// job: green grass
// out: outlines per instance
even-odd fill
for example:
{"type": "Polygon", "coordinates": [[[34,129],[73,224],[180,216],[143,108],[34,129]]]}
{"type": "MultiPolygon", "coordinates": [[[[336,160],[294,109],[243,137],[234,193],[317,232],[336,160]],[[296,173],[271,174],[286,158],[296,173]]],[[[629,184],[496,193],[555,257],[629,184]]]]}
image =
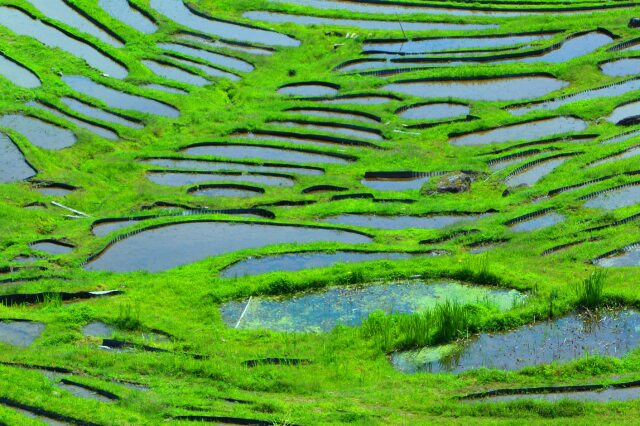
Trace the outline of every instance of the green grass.
{"type": "Polygon", "coordinates": [[[581,282],[580,282],[575,285],[575,291],[577,299],[577,306],[584,309],[592,310],[596,309],[604,304],[605,300],[604,291],[607,280],[607,274],[605,270],[600,269],[595,271],[581,282]]]}

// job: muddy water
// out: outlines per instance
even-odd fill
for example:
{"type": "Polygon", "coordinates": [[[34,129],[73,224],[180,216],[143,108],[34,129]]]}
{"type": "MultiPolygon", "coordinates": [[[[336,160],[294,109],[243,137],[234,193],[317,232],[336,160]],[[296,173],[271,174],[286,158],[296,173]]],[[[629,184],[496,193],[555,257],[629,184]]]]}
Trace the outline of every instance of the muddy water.
{"type": "Polygon", "coordinates": [[[497,25],[467,24],[457,24],[397,21],[354,19],[328,18],[305,15],[293,15],[284,13],[260,11],[249,11],[241,15],[245,18],[257,21],[272,23],[291,23],[299,25],[308,26],[316,25],[319,26],[337,26],[350,27],[370,30],[391,31],[439,31],[477,30],[497,28],[497,25]]]}
{"type": "Polygon", "coordinates": [[[175,62],[179,63],[187,67],[195,68],[201,70],[206,74],[211,77],[220,78],[227,78],[233,81],[239,81],[240,77],[235,74],[204,64],[199,63],[189,60],[175,57],[171,55],[170,59],[175,62]]]}
{"type": "Polygon", "coordinates": [[[51,150],[60,150],[71,146],[76,143],[77,139],[73,132],[43,121],[34,117],[16,114],[5,115],[0,117],[0,127],[8,128],[22,135],[32,144],[41,148],[51,150]]]}
{"type": "Polygon", "coordinates": [[[99,0],[98,4],[103,9],[112,17],[137,30],[145,34],[153,34],[157,29],[157,25],[150,19],[142,13],[131,6],[128,0],[99,0]]]}
{"type": "Polygon", "coordinates": [[[484,37],[461,37],[439,38],[431,38],[407,40],[395,40],[368,42],[364,43],[363,50],[383,53],[394,54],[400,53],[405,54],[417,54],[448,51],[462,49],[479,49],[494,48],[534,42],[548,39],[553,37],[553,34],[525,34],[521,35],[490,36],[484,37]]]}
{"type": "Polygon", "coordinates": [[[147,174],[148,179],[153,182],[160,185],[177,186],[189,185],[198,183],[213,182],[241,182],[261,185],[281,187],[291,187],[294,183],[293,179],[285,177],[263,175],[243,174],[225,174],[203,173],[173,173],[168,171],[166,172],[156,172],[147,174]]]}
{"type": "Polygon", "coordinates": [[[408,259],[415,256],[419,256],[420,254],[385,252],[366,252],[338,251],[334,253],[311,252],[293,253],[289,253],[277,255],[257,257],[250,257],[221,270],[220,277],[232,278],[256,275],[274,272],[293,272],[308,269],[329,267],[339,263],[356,263],[383,260],[389,260],[408,259]]]}
{"type": "Polygon", "coordinates": [[[632,206],[640,203],[640,185],[635,185],[603,193],[595,197],[588,200],[584,205],[590,208],[598,208],[606,210],[612,210],[632,206]]]}
{"type": "Polygon", "coordinates": [[[0,74],[14,84],[24,88],[35,88],[41,85],[39,78],[31,71],[27,68],[15,62],[0,54],[0,74]]]}
{"type": "Polygon", "coordinates": [[[596,88],[592,90],[577,93],[564,96],[563,97],[529,105],[518,106],[507,109],[511,114],[518,116],[534,111],[541,110],[553,110],[570,103],[585,100],[618,96],[636,90],[640,89],[640,79],[635,80],[631,80],[617,84],[603,87],[596,88]]]}
{"type": "Polygon", "coordinates": [[[584,358],[587,353],[590,357],[595,355],[610,356],[620,358],[640,344],[640,315],[636,311],[606,312],[595,319],[587,319],[572,315],[555,321],[526,326],[507,333],[489,334],[481,334],[463,342],[459,347],[453,346],[446,348],[426,348],[422,350],[398,353],[392,356],[394,367],[402,372],[411,373],[423,371],[428,372],[437,372],[444,371],[458,373],[482,367],[505,370],[518,370],[527,366],[533,366],[584,358]]]}
{"type": "Polygon", "coordinates": [[[380,15],[397,15],[416,14],[464,16],[512,17],[543,14],[550,14],[555,15],[560,14],[592,13],[599,10],[593,7],[586,7],[575,10],[568,9],[564,10],[560,9],[548,10],[538,7],[528,7],[524,10],[520,8],[508,7],[486,7],[482,8],[466,7],[437,6],[431,5],[404,5],[391,2],[387,4],[374,2],[323,0],[270,0],[270,2],[303,5],[323,10],[339,10],[380,15]]]}
{"type": "Polygon", "coordinates": [[[324,220],[324,222],[336,224],[347,225],[388,230],[398,230],[411,228],[424,229],[439,229],[466,222],[472,222],[490,216],[490,214],[468,215],[448,215],[418,216],[380,216],[372,215],[345,214],[333,217],[324,220]]]}
{"type": "Polygon", "coordinates": [[[166,104],[150,99],[135,95],[128,94],[95,82],[83,76],[70,76],[62,77],[63,81],[75,90],[88,96],[91,96],[101,100],[110,107],[120,109],[137,111],[143,113],[159,115],[174,118],[179,116],[178,110],[166,104]]]}
{"type": "Polygon", "coordinates": [[[181,159],[166,159],[160,158],[140,161],[143,163],[162,167],[168,169],[181,170],[218,171],[235,171],[272,173],[293,174],[319,176],[325,173],[319,169],[300,167],[272,166],[236,163],[181,159]]]}
{"type": "Polygon", "coordinates": [[[246,301],[228,303],[221,308],[223,319],[228,326],[235,327],[243,311],[246,310],[238,328],[249,329],[266,329],[285,332],[316,332],[329,331],[339,324],[350,326],[357,326],[373,312],[382,311],[389,313],[410,313],[432,308],[437,304],[448,300],[468,304],[490,302],[505,311],[524,298],[518,291],[497,290],[476,286],[463,285],[455,282],[446,282],[428,283],[411,281],[398,283],[352,287],[334,287],[321,292],[286,298],[253,298],[246,309],[246,301]]]}
{"type": "Polygon", "coordinates": [[[289,36],[275,32],[222,21],[197,15],[187,8],[181,0],[151,0],[150,4],[153,9],[179,24],[189,28],[226,39],[259,44],[275,46],[296,47],[300,45],[299,41],[289,36]]]}
{"type": "Polygon", "coordinates": [[[319,122],[284,121],[273,121],[266,123],[275,126],[279,126],[291,128],[304,129],[312,131],[318,131],[362,139],[367,139],[377,141],[381,141],[385,139],[374,129],[368,129],[361,127],[357,127],[335,124],[319,122]]]}
{"type": "Polygon", "coordinates": [[[494,143],[502,143],[510,141],[523,139],[530,140],[540,139],[548,136],[572,132],[578,132],[586,129],[588,125],[585,121],[572,117],[556,117],[554,118],[534,121],[518,124],[457,136],[450,139],[451,144],[458,146],[472,146],[489,144],[494,143]]]}
{"type": "Polygon", "coordinates": [[[118,140],[118,136],[114,131],[71,116],[57,109],[35,101],[30,101],[24,105],[37,108],[50,113],[54,115],[70,122],[90,132],[109,140],[113,141],[118,140]]]}
{"type": "Polygon", "coordinates": [[[619,267],[640,266],[640,245],[636,246],[625,249],[623,253],[615,256],[600,259],[595,263],[602,267],[619,267]]]}
{"type": "Polygon", "coordinates": [[[77,40],[68,36],[56,28],[36,19],[33,19],[22,11],[11,7],[4,6],[0,6],[0,25],[3,25],[12,31],[18,34],[32,37],[49,47],[59,48],[73,55],[85,60],[90,66],[99,70],[117,79],[124,79],[128,74],[127,69],[123,66],[100,52],[95,48],[88,44],[77,40]]]}
{"type": "Polygon", "coordinates": [[[92,118],[136,129],[141,129],[145,126],[139,122],[131,120],[119,115],[108,112],[73,98],[66,97],[62,97],[61,100],[66,106],[79,113],[92,118]]]}
{"type": "Polygon", "coordinates": [[[640,59],[636,58],[625,58],[606,63],[601,66],[601,68],[604,74],[610,76],[627,76],[640,74],[640,59]]]}
{"type": "Polygon", "coordinates": [[[361,183],[370,188],[382,191],[395,191],[416,190],[421,188],[424,183],[428,182],[432,178],[429,176],[424,177],[402,178],[373,178],[363,179],[361,183]]]}
{"type": "Polygon", "coordinates": [[[66,24],[84,33],[89,34],[110,45],[116,47],[124,47],[123,43],[95,24],[77,12],[62,0],[26,0],[43,13],[46,17],[66,24]]]}
{"type": "Polygon", "coordinates": [[[540,97],[567,86],[569,83],[550,77],[538,76],[536,77],[509,77],[492,79],[459,81],[453,80],[427,81],[402,81],[383,86],[382,90],[387,90],[424,98],[438,98],[447,97],[474,100],[500,101],[526,99],[540,97]]]}
{"type": "Polygon", "coordinates": [[[346,164],[350,162],[345,159],[319,153],[314,153],[292,150],[283,149],[275,147],[268,147],[248,145],[238,145],[206,145],[193,147],[183,150],[183,154],[232,158],[237,159],[262,159],[272,161],[278,161],[290,163],[325,163],[346,164]]]}
{"type": "Polygon", "coordinates": [[[257,223],[209,222],[178,223],[142,232],[115,243],[99,256],[85,266],[86,270],[104,270],[116,272],[127,272],[141,270],[156,272],[199,261],[211,257],[239,250],[260,248],[275,244],[325,242],[356,244],[369,242],[371,238],[353,232],[322,228],[309,228],[286,225],[280,226],[257,223]]]}
{"type": "Polygon", "coordinates": [[[0,342],[14,346],[23,347],[27,347],[31,345],[35,339],[37,339],[44,329],[45,325],[37,322],[17,321],[0,321],[0,342]]]}
{"type": "Polygon", "coordinates": [[[182,83],[201,87],[212,83],[200,76],[174,66],[150,60],[142,60],[141,62],[153,73],[158,76],[171,80],[177,81],[182,83]]]}
{"type": "Polygon", "coordinates": [[[277,93],[290,96],[307,97],[315,97],[332,96],[338,94],[338,90],[334,87],[326,85],[300,83],[298,84],[285,86],[278,89],[277,93]]]}
{"type": "Polygon", "coordinates": [[[527,220],[518,223],[509,227],[515,232],[521,232],[532,231],[546,228],[555,225],[564,221],[565,217],[557,213],[550,212],[543,215],[537,216],[527,220]]]}
{"type": "Polygon", "coordinates": [[[520,185],[533,185],[546,176],[553,172],[558,167],[567,161],[566,157],[554,159],[540,163],[506,179],[508,186],[513,187],[520,185]]]}
{"type": "Polygon", "coordinates": [[[333,108],[291,108],[284,111],[309,116],[327,118],[332,118],[342,120],[346,120],[361,121],[371,123],[378,123],[382,121],[371,116],[361,114],[355,111],[335,109],[333,108]]]}
{"type": "Polygon", "coordinates": [[[238,58],[188,46],[176,43],[158,43],[157,46],[162,49],[173,52],[180,53],[197,58],[199,58],[210,63],[210,64],[220,66],[242,72],[250,72],[254,70],[254,66],[248,62],[238,58]]]}
{"type": "Polygon", "coordinates": [[[411,106],[398,113],[399,118],[414,120],[439,120],[469,115],[470,107],[466,105],[447,103],[432,103],[430,104],[411,106]]]}

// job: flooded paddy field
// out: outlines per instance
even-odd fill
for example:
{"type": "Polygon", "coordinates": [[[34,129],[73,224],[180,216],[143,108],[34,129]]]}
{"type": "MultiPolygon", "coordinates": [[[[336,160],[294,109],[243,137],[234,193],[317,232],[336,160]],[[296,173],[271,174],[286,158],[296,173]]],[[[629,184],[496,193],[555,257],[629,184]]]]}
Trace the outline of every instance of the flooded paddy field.
{"type": "Polygon", "coordinates": [[[0,424],[145,425],[193,423],[284,425],[514,423],[620,424],[635,418],[640,398],[639,324],[640,118],[639,5],[627,0],[487,0],[472,2],[433,0],[5,0],[0,8],[0,384],[0,424]]]}

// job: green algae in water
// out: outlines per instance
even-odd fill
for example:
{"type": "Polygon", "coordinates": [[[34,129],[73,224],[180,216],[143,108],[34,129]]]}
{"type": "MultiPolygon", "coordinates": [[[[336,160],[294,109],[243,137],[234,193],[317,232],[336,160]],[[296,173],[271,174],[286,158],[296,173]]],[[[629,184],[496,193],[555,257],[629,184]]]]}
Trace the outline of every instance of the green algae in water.
{"type": "Polygon", "coordinates": [[[461,304],[489,304],[503,311],[509,309],[523,301],[526,296],[515,290],[492,289],[485,287],[466,285],[454,282],[441,282],[429,284],[416,281],[388,284],[381,284],[362,287],[334,287],[319,293],[306,294],[291,298],[257,298],[250,301],[247,309],[247,301],[226,303],[221,309],[223,319],[228,326],[235,327],[242,315],[242,320],[237,328],[250,329],[266,329],[283,332],[316,332],[329,331],[339,324],[350,326],[360,325],[373,311],[383,311],[387,313],[411,313],[433,308],[438,304],[448,301],[455,301],[461,304]]]}

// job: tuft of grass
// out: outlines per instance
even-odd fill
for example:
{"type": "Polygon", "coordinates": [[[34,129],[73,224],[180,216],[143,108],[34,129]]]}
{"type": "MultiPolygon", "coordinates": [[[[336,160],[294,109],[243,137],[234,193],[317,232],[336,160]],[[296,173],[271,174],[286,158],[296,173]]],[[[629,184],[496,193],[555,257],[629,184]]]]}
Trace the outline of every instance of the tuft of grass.
{"type": "Polygon", "coordinates": [[[468,333],[468,329],[471,322],[471,313],[467,306],[454,302],[447,301],[443,304],[436,306],[434,313],[434,321],[436,330],[433,343],[438,344],[447,343],[468,333]]]}
{"type": "Polygon", "coordinates": [[[604,301],[604,289],[606,281],[606,272],[600,269],[595,271],[588,277],[581,282],[576,284],[574,289],[577,297],[577,305],[579,308],[593,310],[603,305],[604,301]]]}
{"type": "Polygon", "coordinates": [[[119,309],[119,313],[117,318],[114,324],[118,329],[131,331],[140,329],[142,326],[140,319],[140,313],[138,308],[134,308],[131,304],[126,304],[124,305],[120,305],[119,309]]]}

